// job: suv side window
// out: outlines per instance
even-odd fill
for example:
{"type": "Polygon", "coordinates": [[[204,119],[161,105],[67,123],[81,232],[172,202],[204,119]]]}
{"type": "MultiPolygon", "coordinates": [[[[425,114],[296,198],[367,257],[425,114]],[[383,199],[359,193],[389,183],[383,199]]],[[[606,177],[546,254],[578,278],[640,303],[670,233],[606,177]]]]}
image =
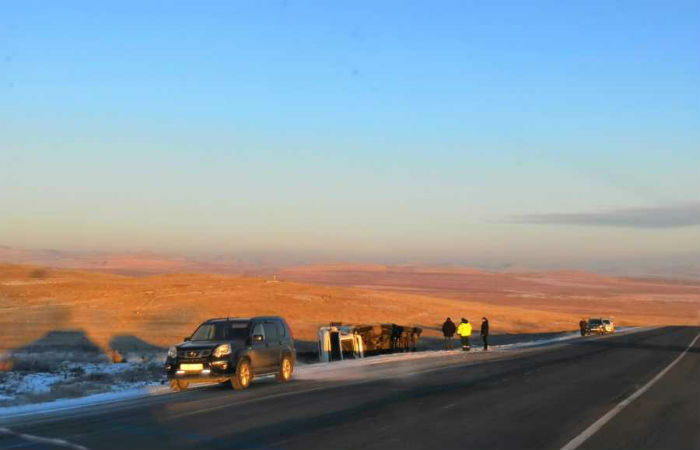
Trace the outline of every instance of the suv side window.
{"type": "Polygon", "coordinates": [[[278,331],[277,326],[274,322],[265,322],[264,325],[265,333],[269,342],[274,342],[279,340],[279,335],[278,331]]]}
{"type": "Polygon", "coordinates": [[[259,335],[263,336],[263,341],[267,340],[266,339],[266,334],[262,323],[257,323],[254,327],[252,334],[251,333],[252,336],[259,335]]]}
{"type": "Polygon", "coordinates": [[[281,322],[282,321],[275,321],[276,326],[278,331],[279,336],[282,338],[286,338],[287,336],[286,330],[284,326],[281,322]]]}

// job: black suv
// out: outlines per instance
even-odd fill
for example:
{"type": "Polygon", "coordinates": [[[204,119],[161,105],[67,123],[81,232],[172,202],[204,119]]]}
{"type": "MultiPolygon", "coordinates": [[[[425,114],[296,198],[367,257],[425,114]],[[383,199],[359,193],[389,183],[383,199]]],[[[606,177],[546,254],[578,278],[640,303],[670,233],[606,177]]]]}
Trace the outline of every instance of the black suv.
{"type": "Polygon", "coordinates": [[[285,320],[279,317],[256,317],[251,319],[235,318],[221,318],[208,320],[199,326],[195,332],[182,343],[169,349],[165,366],[171,389],[177,391],[186,389],[191,382],[230,382],[233,388],[238,390],[247,388],[254,376],[275,374],[278,381],[285,382],[290,380],[296,360],[296,352],[291,331],[285,320]]]}

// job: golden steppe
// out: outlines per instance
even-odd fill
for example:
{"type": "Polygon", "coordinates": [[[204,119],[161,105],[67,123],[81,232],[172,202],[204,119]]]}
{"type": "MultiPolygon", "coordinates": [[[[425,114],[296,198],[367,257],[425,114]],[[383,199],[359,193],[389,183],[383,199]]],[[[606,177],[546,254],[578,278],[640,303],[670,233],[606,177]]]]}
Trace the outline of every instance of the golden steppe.
{"type": "Polygon", "coordinates": [[[579,272],[550,272],[517,274],[485,272],[469,269],[368,266],[314,266],[281,270],[277,278],[206,274],[167,274],[144,276],[128,276],[97,272],[41,268],[36,266],[0,264],[0,326],[3,330],[0,351],[15,349],[31,343],[51,331],[72,330],[84,332],[91,341],[107,352],[116,337],[130,336],[156,346],[172,345],[191,333],[200,322],[211,317],[269,315],[284,315],[299,340],[315,341],[317,327],[335,321],[350,323],[391,322],[425,327],[427,336],[437,336],[439,326],[447,315],[455,319],[467,317],[478,322],[482,316],[489,316],[494,334],[573,330],[582,316],[614,316],[619,325],[698,324],[698,283],[694,281],[613,278],[579,272]]]}

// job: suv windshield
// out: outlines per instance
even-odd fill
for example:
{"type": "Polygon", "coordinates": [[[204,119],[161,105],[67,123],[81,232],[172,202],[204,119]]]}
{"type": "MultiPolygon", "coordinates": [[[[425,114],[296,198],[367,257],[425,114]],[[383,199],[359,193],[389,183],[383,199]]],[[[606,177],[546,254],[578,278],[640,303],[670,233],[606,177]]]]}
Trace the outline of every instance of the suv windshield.
{"type": "Polygon", "coordinates": [[[593,326],[599,325],[603,324],[602,323],[600,319],[592,319],[589,321],[589,325],[595,325],[593,326]]]}
{"type": "Polygon", "coordinates": [[[241,340],[246,339],[249,335],[249,321],[227,321],[225,322],[205,323],[200,326],[191,337],[191,341],[205,341],[228,340],[241,340]]]}

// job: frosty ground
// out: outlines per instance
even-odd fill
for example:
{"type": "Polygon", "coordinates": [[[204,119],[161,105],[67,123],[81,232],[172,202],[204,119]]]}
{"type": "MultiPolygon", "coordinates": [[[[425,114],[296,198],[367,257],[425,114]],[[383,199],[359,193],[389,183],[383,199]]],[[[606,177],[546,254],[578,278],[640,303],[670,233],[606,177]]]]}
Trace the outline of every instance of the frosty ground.
{"type": "MultiPolygon", "coordinates": [[[[86,361],[84,355],[66,354],[40,355],[16,355],[17,365],[11,370],[0,372],[0,416],[12,416],[83,407],[148,395],[157,395],[169,393],[163,369],[164,355],[152,354],[132,355],[123,363],[110,363],[103,354],[96,360],[86,361]]],[[[477,335],[472,339],[473,351],[466,355],[460,350],[444,351],[439,349],[441,342],[435,339],[424,342],[420,351],[412,353],[399,353],[327,363],[299,363],[295,370],[295,380],[358,380],[373,378],[408,376],[417,371],[430,369],[443,364],[452,364],[457,357],[462,362],[465,358],[477,361],[505,356],[510,353],[518,353],[543,346],[554,345],[581,338],[578,332],[521,335],[493,335],[489,352],[481,352],[481,339],[477,335]]],[[[617,330],[621,333],[633,333],[647,328],[629,328],[617,330]]],[[[458,346],[456,338],[454,344],[458,346]]]]}

